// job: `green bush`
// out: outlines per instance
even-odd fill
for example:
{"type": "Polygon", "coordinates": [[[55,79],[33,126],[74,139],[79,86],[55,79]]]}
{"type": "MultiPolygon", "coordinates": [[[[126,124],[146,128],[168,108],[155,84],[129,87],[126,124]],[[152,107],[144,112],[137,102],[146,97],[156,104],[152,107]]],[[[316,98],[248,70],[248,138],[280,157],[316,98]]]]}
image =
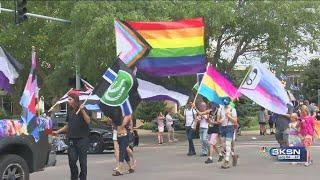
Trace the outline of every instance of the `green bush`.
{"type": "Polygon", "coordinates": [[[257,114],[259,110],[260,106],[254,103],[246,98],[241,98],[239,102],[235,105],[238,107],[236,107],[238,118],[239,123],[241,126],[242,127],[246,127],[248,128],[252,126],[255,126],[258,121],[257,120],[257,114]]]}
{"type": "Polygon", "coordinates": [[[0,108],[0,119],[3,119],[8,117],[6,111],[4,109],[0,108]]]}
{"type": "Polygon", "coordinates": [[[148,130],[150,130],[155,131],[156,129],[157,128],[155,123],[151,122],[146,122],[142,125],[144,126],[141,126],[141,129],[148,130]]]}
{"type": "Polygon", "coordinates": [[[143,102],[145,101],[141,102],[137,108],[134,113],[135,118],[139,119],[143,119],[146,122],[150,122],[156,118],[159,112],[163,112],[163,115],[166,107],[166,105],[165,103],[161,101],[149,102],[143,102]]]}

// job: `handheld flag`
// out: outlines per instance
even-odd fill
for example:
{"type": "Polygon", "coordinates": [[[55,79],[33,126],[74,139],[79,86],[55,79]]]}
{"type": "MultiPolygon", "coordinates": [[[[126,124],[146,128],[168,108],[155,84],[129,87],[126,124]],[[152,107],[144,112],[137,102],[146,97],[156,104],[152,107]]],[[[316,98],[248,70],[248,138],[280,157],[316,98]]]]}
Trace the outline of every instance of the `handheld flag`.
{"type": "Polygon", "coordinates": [[[237,93],[237,88],[234,87],[232,83],[216,70],[214,67],[209,64],[207,67],[207,70],[204,75],[201,84],[198,89],[198,93],[207,98],[209,101],[214,102],[218,104],[224,104],[223,100],[228,97],[232,99],[233,100],[239,97],[241,95],[237,93]]]}
{"type": "Polygon", "coordinates": [[[140,96],[137,91],[138,85],[136,78],[132,73],[133,72],[122,63],[123,62],[118,60],[118,64],[113,67],[108,69],[104,74],[98,85],[94,89],[93,93],[100,97],[100,101],[99,105],[101,110],[103,111],[105,115],[116,121],[120,122],[123,116],[132,114],[140,102],[141,100],[140,96]]]}
{"type": "Polygon", "coordinates": [[[27,126],[27,132],[32,134],[36,141],[38,141],[39,137],[39,135],[37,127],[37,116],[36,109],[38,94],[38,88],[36,72],[36,53],[33,49],[32,54],[32,60],[31,69],[28,77],[27,82],[20,101],[20,105],[22,106],[23,112],[22,116],[21,117],[23,124],[23,126],[27,126]]]}
{"type": "Polygon", "coordinates": [[[286,114],[288,110],[287,104],[291,104],[290,100],[286,91],[283,85],[274,75],[274,74],[265,67],[260,63],[255,63],[249,73],[247,77],[241,87],[239,87],[239,91],[246,96],[261,106],[275,113],[280,114],[286,114]]]}

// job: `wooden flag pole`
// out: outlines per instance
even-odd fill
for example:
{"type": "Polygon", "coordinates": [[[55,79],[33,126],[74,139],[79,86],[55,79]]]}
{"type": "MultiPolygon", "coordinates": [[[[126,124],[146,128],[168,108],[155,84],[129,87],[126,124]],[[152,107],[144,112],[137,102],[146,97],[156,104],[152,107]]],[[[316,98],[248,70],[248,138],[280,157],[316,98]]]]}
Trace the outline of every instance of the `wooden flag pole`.
{"type": "MultiPolygon", "coordinates": [[[[47,111],[50,112],[54,109],[54,108],[57,104],[58,106],[58,101],[47,111]]],[[[66,95],[71,91],[74,89],[72,87],[68,92],[63,95],[62,97],[66,95]]],[[[61,99],[61,98],[60,97],[60,99],[61,99]]]]}
{"type": "MultiPolygon", "coordinates": [[[[203,81],[203,77],[201,81],[198,89],[196,95],[194,99],[193,104],[195,104],[196,99],[199,93],[199,89],[200,89],[203,81]]],[[[207,70],[207,69],[210,64],[209,62],[207,65],[206,71],[207,70]]],[[[204,77],[206,74],[206,73],[205,71],[204,77]]]]}
{"type": "MultiPolygon", "coordinates": [[[[93,91],[92,90],[85,100],[81,105],[85,105],[85,104],[91,95],[92,95],[93,91]]],[[[78,115],[81,109],[80,110],[80,106],[76,113],[76,115],[78,115]]]]}

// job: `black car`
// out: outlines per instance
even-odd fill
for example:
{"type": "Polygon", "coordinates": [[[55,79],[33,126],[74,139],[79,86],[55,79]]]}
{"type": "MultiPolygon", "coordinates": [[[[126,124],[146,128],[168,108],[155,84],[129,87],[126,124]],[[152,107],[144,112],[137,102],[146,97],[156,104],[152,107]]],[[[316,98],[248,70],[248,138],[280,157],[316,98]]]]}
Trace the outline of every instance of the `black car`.
{"type": "MultiPolygon", "coordinates": [[[[90,128],[90,133],[89,138],[90,140],[89,153],[101,153],[105,150],[113,150],[113,141],[112,137],[113,137],[112,127],[105,124],[95,119],[91,119],[91,122],[89,126],[90,128]]],[[[55,115],[52,117],[53,121],[53,130],[57,130],[64,126],[66,123],[66,113],[64,112],[53,113],[55,115]]],[[[67,145],[66,141],[66,137],[65,134],[59,135],[59,139],[64,141],[67,145]]],[[[58,152],[63,152],[68,148],[63,148],[58,150],[58,152]]]]}

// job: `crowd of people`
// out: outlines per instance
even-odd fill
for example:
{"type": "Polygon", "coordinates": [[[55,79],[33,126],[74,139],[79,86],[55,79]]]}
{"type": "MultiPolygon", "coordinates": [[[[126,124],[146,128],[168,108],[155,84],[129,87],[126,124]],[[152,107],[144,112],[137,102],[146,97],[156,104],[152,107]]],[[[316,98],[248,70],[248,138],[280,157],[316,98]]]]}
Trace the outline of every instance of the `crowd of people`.
{"type": "MultiPolygon", "coordinates": [[[[199,151],[201,157],[207,157],[206,164],[213,163],[214,161],[214,156],[217,156],[218,162],[224,161],[220,167],[225,169],[230,168],[230,158],[232,155],[232,165],[236,167],[239,155],[235,154],[235,143],[236,129],[238,128],[237,113],[234,107],[230,105],[231,100],[227,97],[224,101],[224,105],[220,105],[203,102],[198,103],[197,107],[191,100],[184,111],[185,126],[188,143],[188,149],[187,156],[193,156],[197,154],[194,146],[193,139],[195,138],[195,134],[197,127],[199,130],[199,135],[201,144],[200,153],[199,151]]],[[[176,120],[172,118],[172,110],[169,110],[165,116],[160,113],[157,118],[158,130],[158,143],[162,145],[163,141],[164,123],[168,131],[168,142],[170,143],[178,141],[174,137],[174,129],[171,124],[176,120]]]]}
{"type": "Polygon", "coordinates": [[[316,135],[315,125],[317,120],[316,117],[316,109],[314,106],[310,105],[308,100],[305,100],[302,104],[296,107],[296,108],[291,105],[288,105],[288,113],[284,115],[278,115],[275,119],[275,125],[276,131],[275,135],[276,139],[281,147],[302,147],[306,148],[307,154],[307,160],[304,165],[309,166],[313,163],[312,159],[311,152],[310,148],[314,141],[314,138],[316,135]]]}
{"type": "MultiPolygon", "coordinates": [[[[201,145],[200,152],[200,156],[207,157],[206,164],[214,163],[214,156],[218,162],[222,162],[221,168],[225,169],[230,168],[230,162],[232,158],[232,166],[236,166],[239,158],[235,151],[235,141],[237,129],[239,127],[236,109],[230,105],[231,99],[225,98],[222,105],[203,102],[196,104],[191,101],[187,104],[184,114],[186,134],[188,142],[188,156],[192,156],[197,155],[193,141],[195,137],[195,131],[198,125],[201,145]]],[[[270,114],[262,107],[258,114],[258,118],[260,126],[260,134],[265,136],[266,132],[265,124],[269,123],[270,127],[270,134],[274,134],[273,123],[275,126],[275,137],[281,147],[305,147],[307,151],[307,161],[304,166],[310,166],[312,163],[312,156],[310,148],[314,140],[315,133],[316,113],[315,108],[310,105],[308,101],[304,101],[304,103],[295,108],[292,105],[288,105],[288,114],[282,115],[270,114]]],[[[76,179],[85,180],[87,176],[87,156],[89,137],[90,114],[80,102],[77,94],[70,92],[68,99],[68,104],[67,125],[52,134],[66,133],[68,138],[68,156],[71,175],[71,179],[76,179]],[[78,160],[80,164],[80,174],[77,165],[78,160]],[[76,112],[80,109],[79,113],[76,112]]],[[[119,176],[125,173],[135,173],[136,162],[133,155],[133,147],[129,145],[133,137],[133,130],[132,115],[128,115],[120,119],[111,119],[113,130],[113,136],[116,165],[113,176],[119,176]],[[125,160],[128,165],[128,171],[125,170],[125,160]]],[[[160,111],[157,118],[158,130],[158,143],[163,145],[164,141],[163,133],[166,126],[168,132],[168,142],[171,143],[179,141],[175,137],[173,123],[178,120],[174,118],[172,109],[169,109],[164,116],[160,111]]]]}

